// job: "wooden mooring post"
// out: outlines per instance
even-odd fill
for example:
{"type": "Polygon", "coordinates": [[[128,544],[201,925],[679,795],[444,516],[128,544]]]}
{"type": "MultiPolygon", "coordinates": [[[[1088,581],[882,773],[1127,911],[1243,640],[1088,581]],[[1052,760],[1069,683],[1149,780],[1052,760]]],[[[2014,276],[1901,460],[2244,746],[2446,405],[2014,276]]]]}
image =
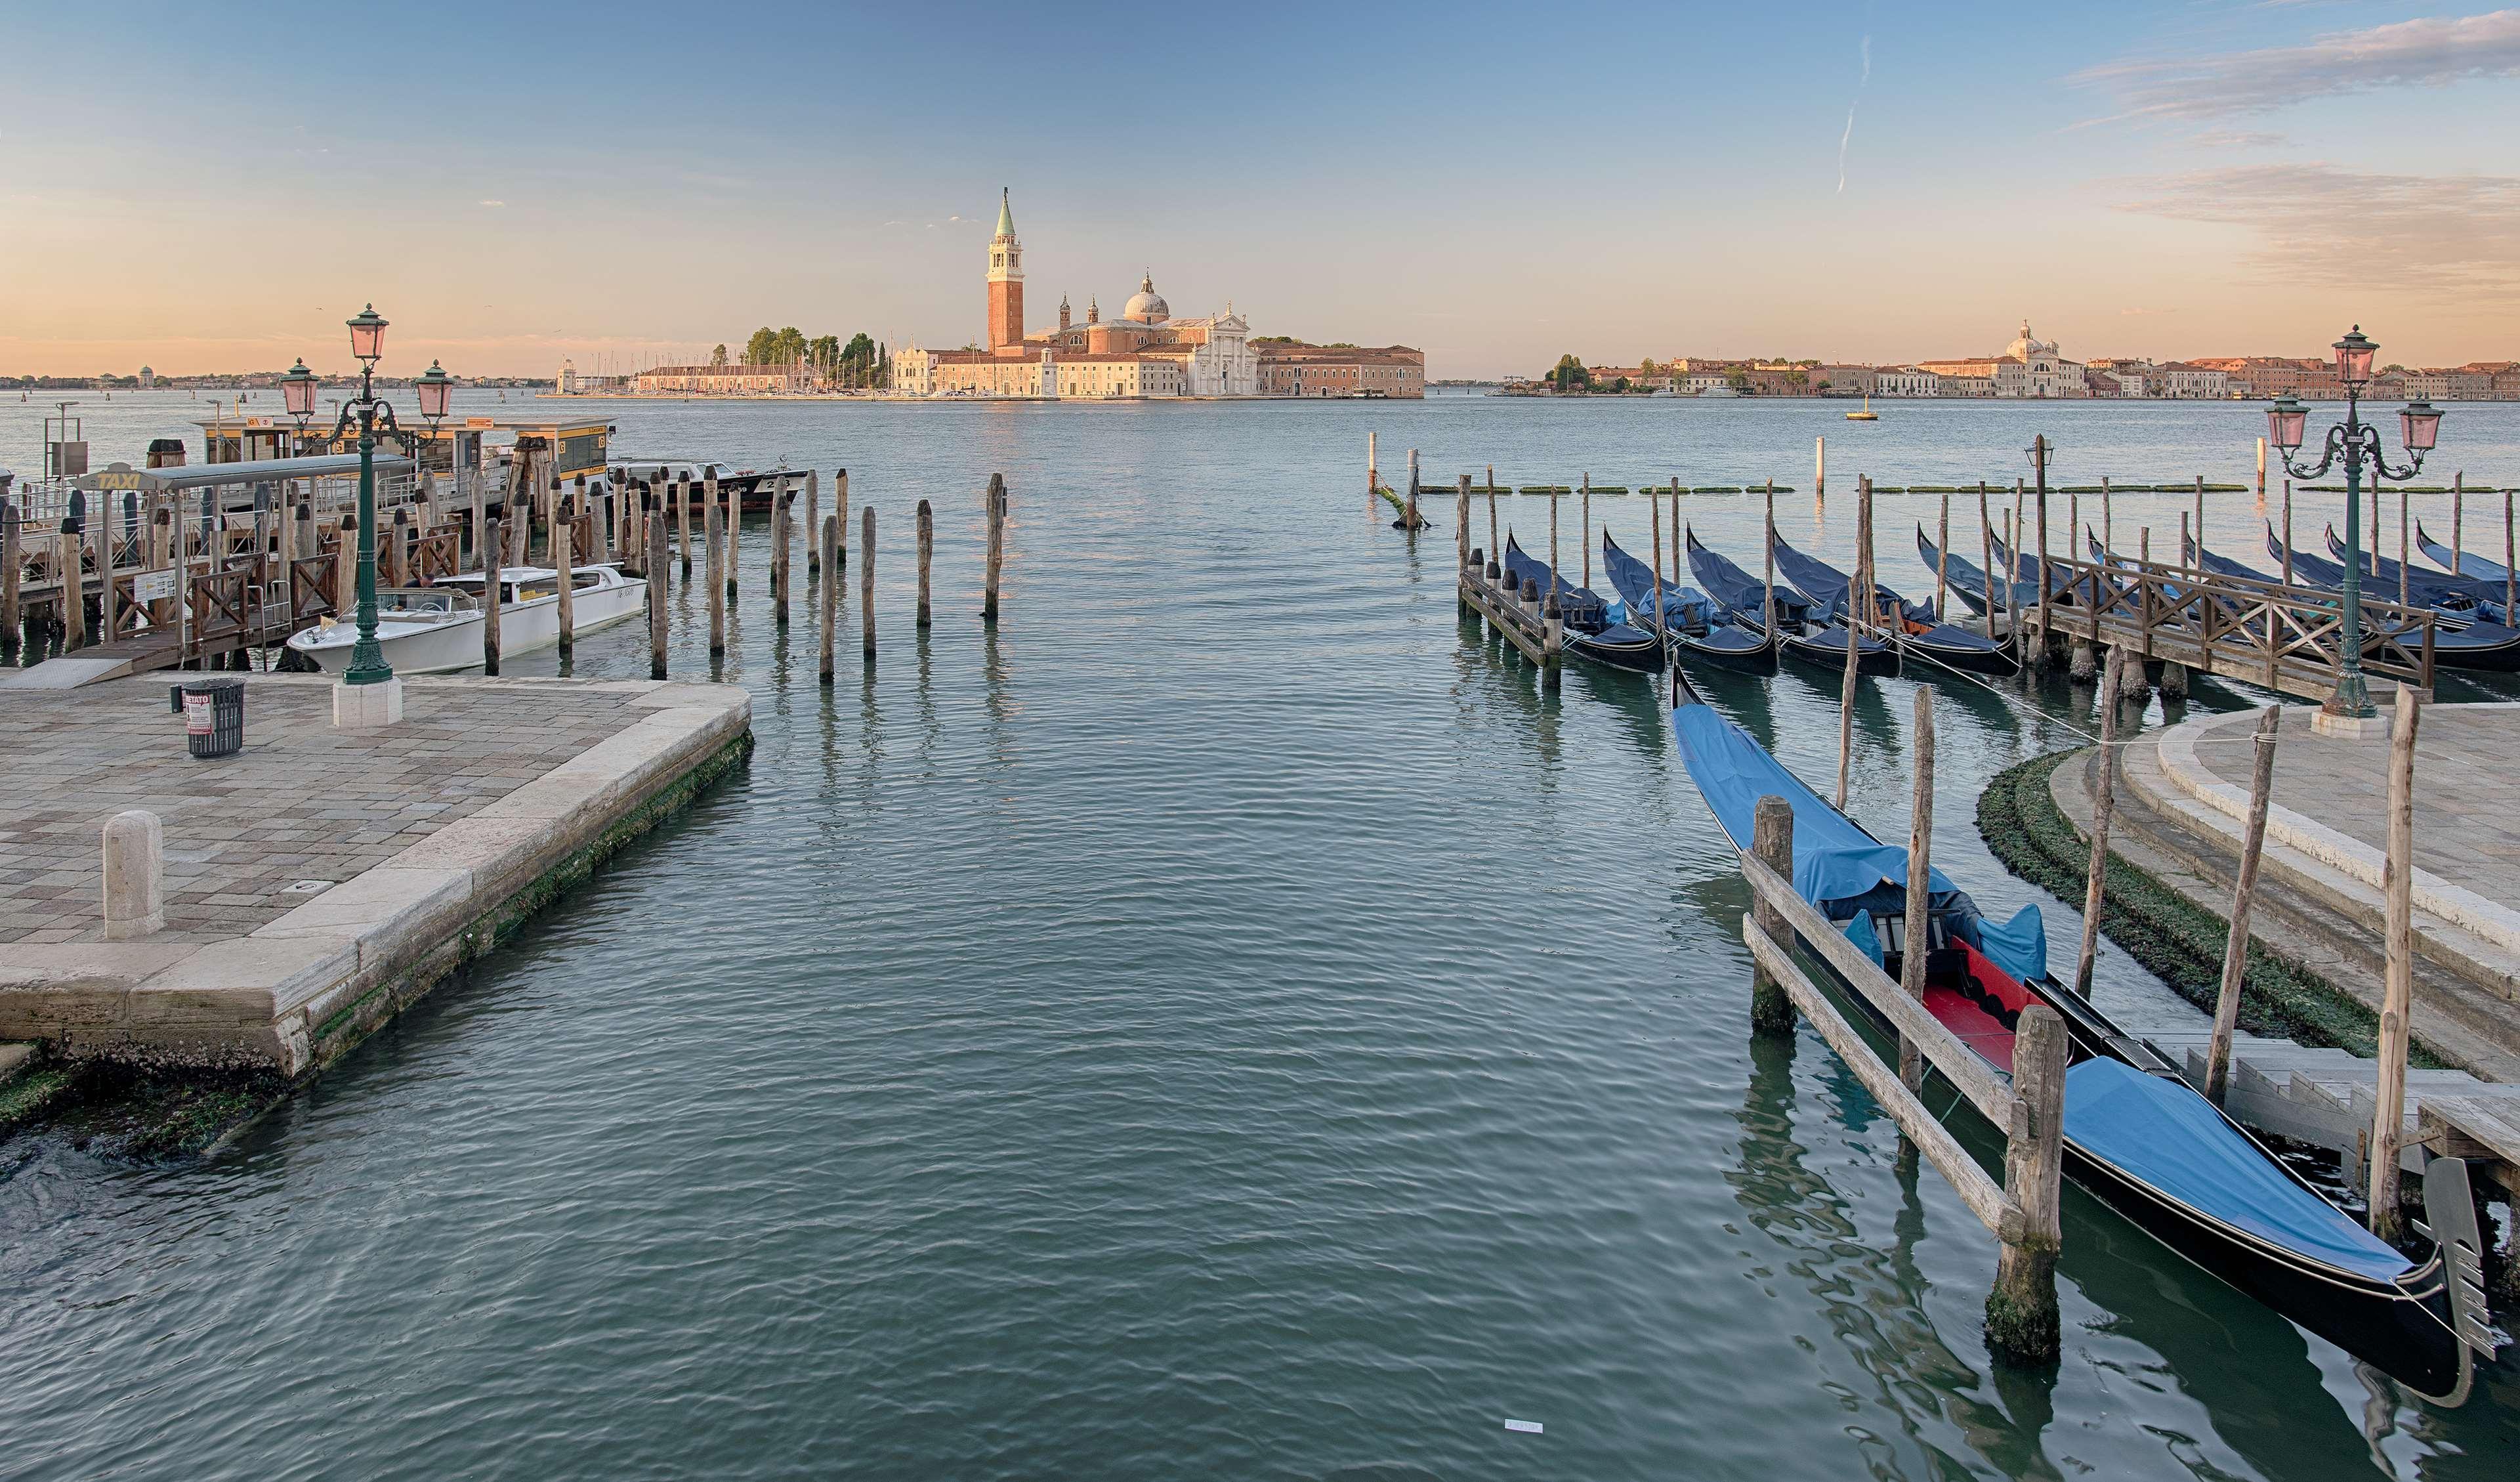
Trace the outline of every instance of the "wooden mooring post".
{"type": "Polygon", "coordinates": [[[804,476],[804,515],[801,527],[807,544],[807,563],[809,580],[823,570],[824,562],[820,541],[822,529],[820,514],[820,478],[818,470],[808,470],[804,476]]]}
{"type": "Polygon", "coordinates": [[[848,558],[849,515],[849,472],[844,467],[835,471],[834,485],[834,513],[837,517],[838,541],[836,553],[838,565],[845,569],[848,558]]]}
{"type": "Polygon", "coordinates": [[[2076,993],[2088,999],[2091,989],[2103,898],[2103,885],[2108,857],[2108,834],[2113,811],[2118,703],[2128,655],[2124,647],[2110,647],[2100,696],[2098,758],[2099,774],[2094,792],[2094,811],[2083,912],[2083,923],[2074,980],[2076,993]]]}
{"type": "Polygon", "coordinates": [[[687,469],[672,483],[672,498],[676,519],[680,574],[688,585],[694,569],[692,527],[692,491],[690,474],[687,469]]]}
{"type": "Polygon", "coordinates": [[[1005,551],[1005,527],[1009,499],[1003,473],[992,473],[984,494],[986,524],[985,580],[982,615],[985,623],[994,624],[999,614],[1002,570],[1005,551]]]}
{"type": "MultiPolygon", "coordinates": [[[[486,678],[500,675],[501,659],[502,571],[504,567],[507,536],[503,527],[503,505],[494,502],[486,506],[484,523],[485,541],[481,548],[483,584],[483,670],[486,678]]],[[[339,599],[349,590],[346,586],[336,586],[337,606],[347,607],[339,599]]],[[[346,547],[351,519],[344,518],[343,536],[346,547]]]]}
{"type": "Polygon", "coordinates": [[[556,506],[556,516],[551,524],[550,551],[556,579],[559,654],[563,661],[572,658],[574,646],[573,598],[573,552],[576,512],[565,495],[556,506]]]}
{"type": "Polygon", "coordinates": [[[1499,534],[1497,489],[1492,465],[1486,468],[1486,501],[1491,539],[1486,549],[1492,560],[1502,561],[1502,546],[1499,534]]]}
{"type": "Polygon", "coordinates": [[[2229,1060],[2235,1036],[2250,934],[2250,916],[2270,805],[2281,707],[2280,700],[2264,708],[2255,732],[2252,787],[2207,1060],[2205,1096],[2219,1106],[2226,1100],[2229,1060]]]}
{"type": "Polygon", "coordinates": [[[1739,857],[1753,902],[1740,926],[1753,963],[1753,1021],[1760,1033],[1788,1032],[1798,1010],[1865,1089],[1889,1112],[1907,1142],[1949,1182],[1960,1200],[2001,1244],[1996,1280],[1985,1304],[1985,1332],[1990,1349],[2010,1363],[2042,1367],[2056,1360],[2060,1344],[2053,1273],[2061,1241],[2062,1119],[2067,1037],[2062,1017],[2045,1004],[2033,1004],[2019,1014],[2009,1084],[1791,885],[1792,811],[1786,799],[1768,795],[1756,805],[1753,846],[1739,857]],[[1802,966],[1793,950],[1797,942],[1827,966],[1992,1124],[2005,1140],[2004,1179],[2000,1188],[1984,1170],[1802,966]],[[1787,1004],[1763,1003],[1762,989],[1772,983],[1787,1004]]]}
{"type": "Polygon", "coordinates": [[[2400,684],[2390,736],[2384,889],[2384,990],[2378,1026],[2376,1104],[2367,1159],[2369,1227],[2376,1235],[2389,1240],[2402,1233],[2401,1201],[2406,1082],[2411,1004],[2413,954],[2411,911],[2413,770],[2421,698],[2416,687],[2400,684]]]}
{"type": "MultiPolygon", "coordinates": [[[[1930,860],[1934,799],[1934,685],[1918,684],[1913,696],[1913,777],[1904,921],[1901,991],[1921,1006],[1925,996],[1928,953],[1920,948],[1930,940],[1930,860]]],[[[1900,1039],[1900,1068],[1902,1084],[1912,1093],[1922,1092],[1924,1066],[1920,1048],[1904,1033],[1900,1039]]]]}
{"type": "Polygon", "coordinates": [[[1846,641],[1846,654],[1843,667],[1835,804],[1842,811],[1848,803],[1851,771],[1852,716],[1857,690],[1862,627],[1859,621],[1858,593],[1867,578],[1863,552],[1868,544],[1868,521],[1871,502],[1869,474],[1858,476],[1859,509],[1856,522],[1858,549],[1843,625],[1846,641]]]}
{"type": "Polygon", "coordinates": [[[930,502],[922,497],[916,507],[917,582],[918,593],[916,626],[922,630],[931,627],[931,587],[930,576],[933,537],[933,516],[930,502]]]}
{"type": "Polygon", "coordinates": [[[818,678],[821,684],[828,687],[834,683],[835,634],[838,600],[843,579],[838,564],[840,516],[834,514],[825,516],[819,536],[825,574],[817,590],[820,646],[818,678]]]}
{"type": "Polygon", "coordinates": [[[875,576],[877,516],[871,505],[862,511],[861,601],[862,651],[865,662],[872,667],[877,655],[875,606],[875,576]]]}
{"type": "MultiPolygon", "coordinates": [[[[1466,571],[1470,563],[1470,477],[1466,472],[1459,475],[1457,489],[1457,566],[1460,571],[1466,571]]],[[[1466,598],[1461,600],[1462,606],[1466,606],[1466,598]]]]}
{"type": "Polygon", "coordinates": [[[58,540],[58,590],[63,617],[65,651],[84,649],[88,644],[83,555],[84,537],[79,516],[74,513],[63,521],[58,540]]]}
{"type": "Polygon", "coordinates": [[[710,465],[707,471],[713,504],[723,492],[725,496],[721,512],[722,559],[722,575],[726,599],[732,604],[739,596],[740,568],[740,547],[742,520],[742,497],[719,483],[715,465],[710,465]]]}
{"type": "Polygon", "coordinates": [[[1934,609],[1937,621],[1948,621],[1948,565],[1950,535],[1949,517],[1950,512],[1950,495],[1941,495],[1938,524],[1936,574],[1936,592],[1934,609]]]}
{"type": "Polygon", "coordinates": [[[2463,472],[2453,475],[2452,494],[2452,560],[2450,566],[2452,572],[2463,575],[2463,506],[2464,500],[2463,472]]]}
{"type": "MultiPolygon", "coordinates": [[[[1757,800],[1754,815],[1753,856],[1778,876],[1790,879],[1793,873],[1792,849],[1793,810],[1787,798],[1767,794],[1757,800]]],[[[1751,1018],[1754,1034],[1791,1036],[1796,1022],[1796,1010],[1782,982],[1754,960],[1751,1018]]],[[[1752,917],[1755,926],[1778,944],[1792,939],[1783,915],[1766,894],[1753,892],[1752,917]]]]}
{"type": "Polygon", "coordinates": [[[666,522],[659,517],[652,491],[643,491],[640,497],[642,510],[641,524],[645,538],[646,558],[647,604],[650,634],[652,679],[660,681],[668,678],[667,538],[666,522]]]}
{"type": "Polygon", "coordinates": [[[790,606],[791,549],[790,532],[792,494],[783,476],[778,482],[773,496],[771,568],[775,626],[782,628],[788,626],[790,606]]]}
{"type": "Polygon", "coordinates": [[[726,618],[730,580],[725,576],[726,555],[722,512],[714,494],[714,476],[712,472],[703,505],[704,576],[709,625],[709,653],[712,658],[721,657],[726,651],[726,618]]]}
{"type": "Polygon", "coordinates": [[[0,650],[14,653],[20,646],[22,626],[21,592],[22,554],[22,518],[14,501],[6,495],[0,495],[0,650]]]}
{"type": "Polygon", "coordinates": [[[1581,489],[1579,522],[1579,545],[1581,549],[1582,572],[1581,585],[1589,590],[1592,580],[1589,508],[1591,491],[1588,472],[1581,475],[1581,489]]]}

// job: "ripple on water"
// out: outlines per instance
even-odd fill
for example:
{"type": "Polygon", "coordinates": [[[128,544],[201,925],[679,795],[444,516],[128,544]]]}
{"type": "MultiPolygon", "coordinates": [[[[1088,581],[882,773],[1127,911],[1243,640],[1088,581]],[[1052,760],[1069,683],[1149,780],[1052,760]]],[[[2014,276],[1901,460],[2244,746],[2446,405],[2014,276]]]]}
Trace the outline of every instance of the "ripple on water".
{"type": "MultiPolygon", "coordinates": [[[[620,407],[623,444],[751,462],[767,447],[851,471],[854,498],[881,509],[882,662],[865,677],[844,603],[840,683],[815,686],[813,629],[770,622],[756,525],[726,675],[756,695],[754,762],[208,1164],[142,1171],[21,1143],[0,1171],[0,1430],[24,1476],[1340,1476],[2361,1475],[2374,1447],[2429,1476],[2486,1475],[2514,1446],[2509,1379],[2457,1416],[2394,1411],[2395,1433],[2369,1443],[2351,1364],[2074,1199],[2065,1263],[2066,1359],[2048,1380],[1992,1369],[1978,1334],[1993,1249],[1937,1179],[1901,1180],[1892,1127],[1818,1041],[1748,1042],[1738,883],[1646,681],[1571,670],[1553,695],[1453,616],[1445,538],[1409,547],[1355,497],[1362,432],[1509,478],[1701,468],[1710,483],[1741,477],[1720,448],[1801,470],[1820,409],[1424,404],[1257,408],[620,407]],[[976,628],[976,488],[1007,469],[1017,502],[1008,615],[992,639],[976,628]],[[937,501],[937,625],[916,635],[902,530],[916,497],[937,501]]],[[[2227,472],[2249,448],[2223,409],[2037,409],[2092,472],[2227,472]]],[[[1854,457],[1901,479],[2008,467],[2027,409],[1898,408],[1854,457]]],[[[2039,719],[1972,691],[1942,707],[1943,796],[2070,736],[2063,691],[2039,719]]],[[[1793,674],[1711,689],[1719,701],[1810,777],[1834,767],[1835,686],[1793,674]]],[[[1905,829],[1907,684],[1868,686],[1858,711],[1857,812],[1885,834],[1905,829]]],[[[1955,806],[1936,822],[1936,859],[1999,909],[2043,896],[2000,872],[1955,806]]],[[[1712,544],[1754,548],[1756,502],[1690,495],[1686,516],[1712,544]]],[[[590,638],[577,673],[643,676],[644,634],[590,638]]],[[[705,611],[675,599],[676,672],[704,673],[705,611]]],[[[1642,501],[1602,499],[1596,514],[1643,550],[1642,501]]],[[[2111,951],[2104,993],[2158,993],[2111,951]]],[[[1504,520],[1545,533],[1544,502],[1505,499],[1504,520]]],[[[1934,509],[1914,497],[1884,503],[1886,530],[1934,509]]]]}

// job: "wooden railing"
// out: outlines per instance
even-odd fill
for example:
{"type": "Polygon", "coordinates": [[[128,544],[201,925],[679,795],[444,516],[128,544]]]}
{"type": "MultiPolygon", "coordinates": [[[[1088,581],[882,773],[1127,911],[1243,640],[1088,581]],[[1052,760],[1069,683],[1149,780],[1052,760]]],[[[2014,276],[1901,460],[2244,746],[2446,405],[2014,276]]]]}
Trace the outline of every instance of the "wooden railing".
{"type": "MultiPolygon", "coordinates": [[[[2036,623],[2042,615],[2055,633],[2195,668],[2315,699],[2332,695],[2341,672],[2343,606],[2337,593],[2196,571],[2181,565],[2124,560],[2105,564],[2060,559],[2049,561],[2051,586],[2045,606],[2021,614],[2036,623]]],[[[2364,597],[2361,602],[2362,672],[2429,691],[2434,681],[2437,614],[2431,609],[2364,597]]]]}

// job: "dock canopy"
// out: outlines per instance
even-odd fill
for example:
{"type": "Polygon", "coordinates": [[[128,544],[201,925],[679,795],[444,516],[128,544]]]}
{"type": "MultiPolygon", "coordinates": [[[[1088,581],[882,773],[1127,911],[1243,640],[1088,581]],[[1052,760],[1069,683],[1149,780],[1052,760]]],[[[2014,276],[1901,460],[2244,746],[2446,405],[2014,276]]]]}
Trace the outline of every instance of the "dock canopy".
{"type": "MultiPolygon", "coordinates": [[[[138,471],[140,489],[160,492],[302,479],[355,477],[360,468],[356,453],[239,462],[138,471]]],[[[374,469],[381,479],[389,474],[410,474],[412,462],[403,456],[379,453],[374,458],[374,469]]]]}

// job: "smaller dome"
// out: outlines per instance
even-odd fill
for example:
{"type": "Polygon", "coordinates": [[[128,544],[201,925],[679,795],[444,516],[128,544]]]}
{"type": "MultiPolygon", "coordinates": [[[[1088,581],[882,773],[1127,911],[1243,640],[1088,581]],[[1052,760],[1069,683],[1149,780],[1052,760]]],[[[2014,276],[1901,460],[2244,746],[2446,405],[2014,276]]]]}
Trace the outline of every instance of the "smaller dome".
{"type": "Polygon", "coordinates": [[[1128,300],[1123,310],[1123,318],[1148,324],[1162,323],[1170,317],[1168,305],[1162,297],[1154,292],[1150,273],[1143,277],[1139,292],[1128,300]]]}

